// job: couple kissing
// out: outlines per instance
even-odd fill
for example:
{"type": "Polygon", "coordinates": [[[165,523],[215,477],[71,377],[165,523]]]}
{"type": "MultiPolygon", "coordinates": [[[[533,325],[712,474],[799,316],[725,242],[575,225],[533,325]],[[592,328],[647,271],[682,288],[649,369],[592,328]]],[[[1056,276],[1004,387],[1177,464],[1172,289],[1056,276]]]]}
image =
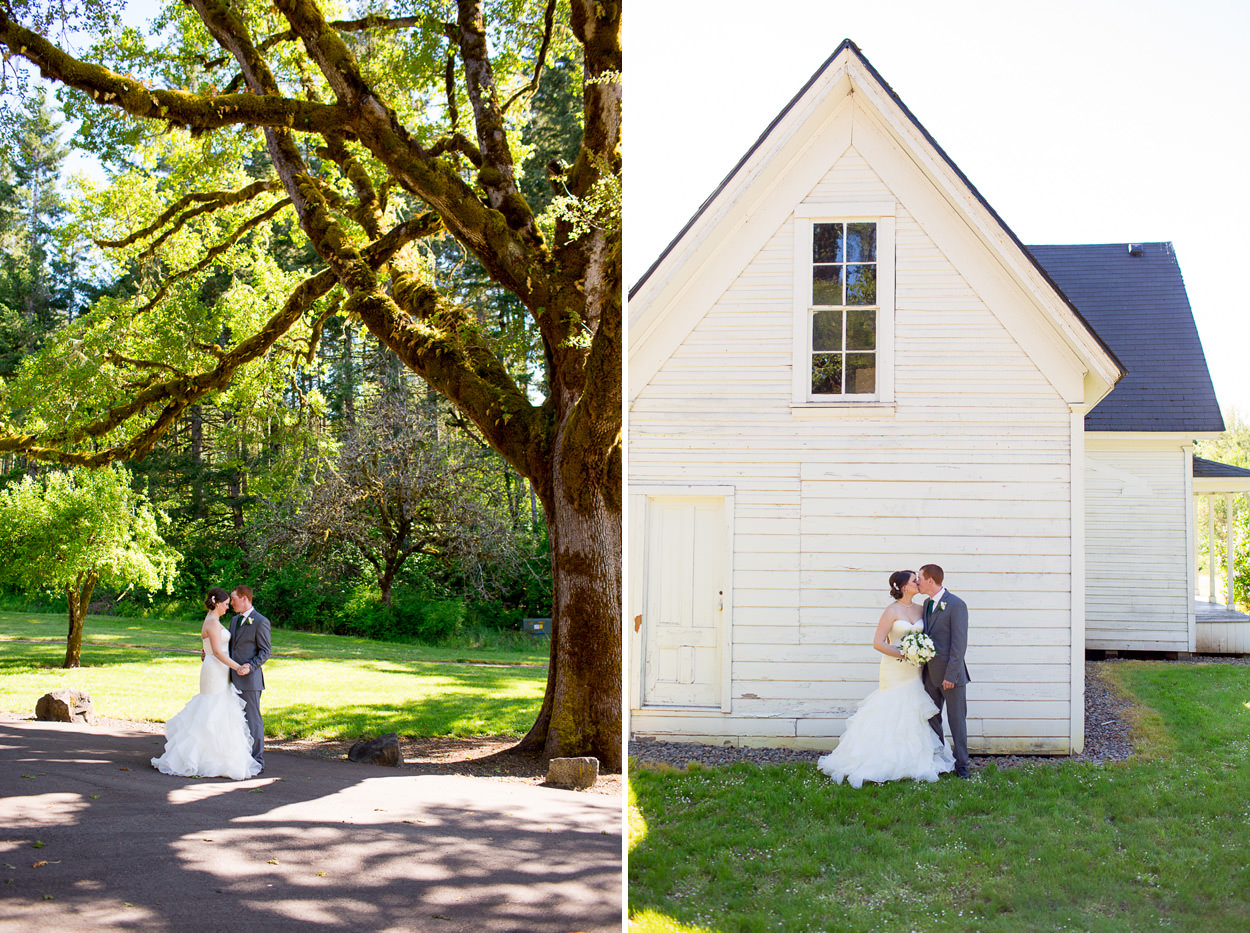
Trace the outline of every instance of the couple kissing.
{"type": "Polygon", "coordinates": [[[935,782],[940,774],[953,771],[960,779],[969,777],[966,716],[966,686],[970,681],[965,661],[968,626],[967,604],[944,587],[944,570],[935,564],[926,564],[918,571],[898,570],[889,579],[892,602],[884,609],[877,626],[872,646],[884,656],[880,662],[878,689],[866,697],[850,720],[836,748],[818,760],[818,768],[839,783],[844,780],[857,789],[866,781],[879,783],[907,778],[935,782]],[[951,734],[951,749],[946,746],[943,730],[943,709],[951,734]],[[915,596],[925,595],[923,605],[914,603],[915,596]]]}

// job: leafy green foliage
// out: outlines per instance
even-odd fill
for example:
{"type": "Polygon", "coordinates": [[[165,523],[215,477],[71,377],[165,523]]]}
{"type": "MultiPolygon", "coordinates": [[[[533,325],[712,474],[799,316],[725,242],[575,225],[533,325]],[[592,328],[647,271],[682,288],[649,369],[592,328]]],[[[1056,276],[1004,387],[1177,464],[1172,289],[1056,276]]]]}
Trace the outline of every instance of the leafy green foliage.
{"type": "Polygon", "coordinates": [[[36,478],[26,476],[20,483],[0,491],[0,578],[28,591],[49,593],[62,589],[84,571],[96,572],[101,580],[113,586],[139,585],[152,590],[169,585],[175,574],[178,556],[164,541],[160,532],[161,517],[143,495],[132,488],[128,470],[116,466],[95,471],[51,472],[36,478]]]}
{"type": "Polygon", "coordinates": [[[343,620],[337,628],[337,633],[388,641],[410,641],[434,645],[450,641],[463,631],[467,607],[460,600],[432,599],[401,591],[387,604],[383,602],[376,588],[369,586],[359,586],[353,590],[343,611],[343,620]]]}

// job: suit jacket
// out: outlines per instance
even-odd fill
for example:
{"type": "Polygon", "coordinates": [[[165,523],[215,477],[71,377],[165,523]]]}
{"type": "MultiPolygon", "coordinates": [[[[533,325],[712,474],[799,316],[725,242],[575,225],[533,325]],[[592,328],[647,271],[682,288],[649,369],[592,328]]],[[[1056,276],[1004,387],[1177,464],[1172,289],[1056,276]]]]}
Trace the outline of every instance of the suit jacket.
{"type": "Polygon", "coordinates": [[[971,680],[964,660],[967,646],[968,614],[966,603],[948,590],[942,596],[940,603],[935,603],[925,623],[925,632],[933,640],[936,653],[935,657],[924,666],[928,681],[940,688],[942,681],[948,681],[958,686],[967,684],[971,680]]]}
{"type": "Polygon", "coordinates": [[[241,691],[264,691],[262,665],[271,656],[270,621],[253,608],[249,613],[245,624],[243,614],[234,615],[230,625],[229,656],[238,663],[250,665],[251,669],[247,675],[243,676],[231,671],[231,681],[241,691]]]}

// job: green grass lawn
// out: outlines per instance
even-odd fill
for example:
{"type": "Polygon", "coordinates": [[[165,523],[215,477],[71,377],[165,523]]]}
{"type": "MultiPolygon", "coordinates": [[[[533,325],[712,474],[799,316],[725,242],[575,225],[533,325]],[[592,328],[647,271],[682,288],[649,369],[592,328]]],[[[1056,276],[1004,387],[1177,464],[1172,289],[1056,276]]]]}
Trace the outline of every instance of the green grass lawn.
{"type": "Polygon", "coordinates": [[[1000,771],[991,764],[975,780],[836,787],[811,764],[666,770],[630,769],[629,907],[635,933],[714,931],[1079,931],[1083,933],[1173,930],[1219,933],[1250,930],[1250,667],[1132,662],[1108,667],[1110,674],[1139,705],[1139,755],[1128,762],[1102,766],[1067,762],[1000,771]]]}
{"type": "MultiPolygon", "coordinates": [[[[267,734],[276,737],[350,739],[393,732],[413,736],[523,735],[533,723],[542,700],[547,671],[547,640],[535,638],[532,650],[444,649],[273,629],[273,656],[265,665],[266,691],[262,700],[267,734]]],[[[86,623],[80,669],[64,670],[66,619],[57,615],[0,612],[0,710],[30,714],[41,695],[59,687],[77,687],[91,695],[97,716],[165,722],[198,690],[200,620],[174,621],[89,617],[86,623]]]]}

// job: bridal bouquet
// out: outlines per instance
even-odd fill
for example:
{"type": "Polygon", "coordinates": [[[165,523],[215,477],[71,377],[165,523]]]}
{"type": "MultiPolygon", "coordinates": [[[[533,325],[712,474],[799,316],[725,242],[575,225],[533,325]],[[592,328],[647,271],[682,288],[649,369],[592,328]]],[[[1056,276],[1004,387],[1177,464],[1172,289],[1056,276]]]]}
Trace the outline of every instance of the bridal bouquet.
{"type": "Polygon", "coordinates": [[[906,635],[899,642],[898,647],[903,656],[901,660],[905,661],[917,666],[921,666],[933,658],[936,652],[932,639],[927,635],[921,632],[914,632],[906,635]]]}

